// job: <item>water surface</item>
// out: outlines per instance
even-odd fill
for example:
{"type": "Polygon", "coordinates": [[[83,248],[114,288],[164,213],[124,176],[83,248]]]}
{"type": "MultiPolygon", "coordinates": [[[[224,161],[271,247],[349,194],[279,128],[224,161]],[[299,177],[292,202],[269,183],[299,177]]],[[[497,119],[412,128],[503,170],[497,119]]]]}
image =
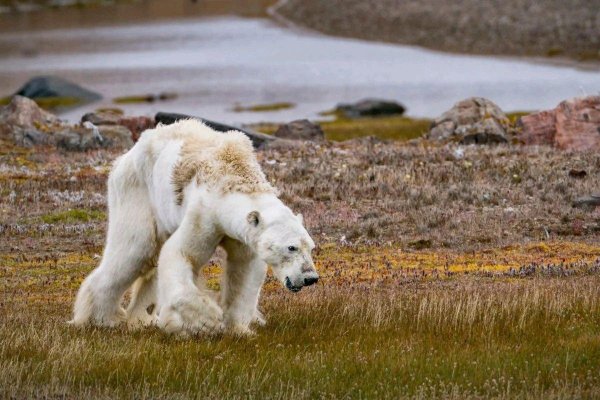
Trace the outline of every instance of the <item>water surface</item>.
{"type": "Polygon", "coordinates": [[[600,90],[600,73],[561,66],[545,65],[517,59],[448,54],[413,47],[336,38],[284,28],[267,19],[255,18],[221,17],[192,19],[122,26],[60,29],[0,34],[0,95],[11,93],[32,75],[55,74],[75,81],[104,95],[106,100],[66,113],[68,119],[76,119],[86,110],[113,105],[110,99],[120,96],[174,91],[179,96],[176,100],[147,104],[118,105],[129,113],[151,114],[159,110],[193,114],[230,123],[245,123],[261,121],[285,121],[297,118],[317,118],[319,112],[333,107],[336,103],[353,101],[366,97],[380,97],[398,100],[407,106],[409,115],[435,117],[461,99],[471,96],[489,97],[507,111],[551,108],[563,99],[586,94],[597,94],[600,90]],[[246,105],[282,101],[296,103],[296,108],[275,112],[232,112],[236,103],[246,105]]]}

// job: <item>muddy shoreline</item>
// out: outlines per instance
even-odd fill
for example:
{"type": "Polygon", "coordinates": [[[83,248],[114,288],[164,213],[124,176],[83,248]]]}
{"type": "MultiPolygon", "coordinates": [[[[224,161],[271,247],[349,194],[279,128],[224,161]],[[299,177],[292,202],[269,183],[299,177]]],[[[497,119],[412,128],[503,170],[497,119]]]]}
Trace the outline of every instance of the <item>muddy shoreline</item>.
{"type": "Polygon", "coordinates": [[[275,0],[251,0],[247,1],[233,0],[205,0],[201,1],[179,0],[143,0],[141,1],[119,1],[111,3],[91,4],[84,6],[54,7],[45,7],[25,12],[10,12],[0,13],[0,34],[5,33],[26,32],[53,29],[72,29],[111,26],[117,26],[204,17],[235,16],[253,18],[262,18],[267,17],[266,9],[274,4],[275,0]]]}
{"type": "Polygon", "coordinates": [[[596,70],[600,67],[600,3],[596,0],[589,2],[577,0],[545,2],[543,6],[534,4],[525,0],[514,0],[503,2],[481,2],[474,0],[462,0],[453,4],[438,0],[429,0],[421,2],[402,2],[395,0],[348,1],[282,0],[268,10],[270,15],[280,23],[297,26],[329,35],[400,44],[420,46],[444,52],[484,55],[532,57],[533,61],[596,70]]]}

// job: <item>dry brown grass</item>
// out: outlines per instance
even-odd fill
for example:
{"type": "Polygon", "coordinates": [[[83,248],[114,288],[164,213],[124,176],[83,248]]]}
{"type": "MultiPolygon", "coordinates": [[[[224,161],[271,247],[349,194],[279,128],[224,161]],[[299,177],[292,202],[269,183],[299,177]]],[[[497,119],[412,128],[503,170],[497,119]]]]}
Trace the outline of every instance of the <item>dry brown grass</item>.
{"type": "Polygon", "coordinates": [[[407,248],[421,241],[425,247],[472,250],[486,247],[552,239],[589,241],[597,239],[600,229],[600,214],[596,211],[574,209],[571,202],[578,197],[597,192],[600,169],[600,156],[596,153],[559,152],[545,147],[498,146],[493,148],[444,146],[418,141],[407,144],[360,139],[349,143],[326,145],[306,144],[292,150],[273,150],[262,153],[265,171],[275,185],[283,190],[284,200],[303,213],[312,232],[326,241],[339,241],[343,238],[353,243],[397,243],[407,248]],[[569,177],[570,169],[586,170],[587,176],[582,179],[569,177]]]}
{"type": "MultiPolygon", "coordinates": [[[[600,156],[592,153],[561,153],[548,148],[499,147],[462,149],[419,141],[407,144],[361,140],[337,144],[305,144],[261,151],[258,155],[269,179],[282,190],[282,199],[302,214],[318,245],[314,258],[323,278],[318,285],[293,296],[269,277],[261,305],[270,322],[253,338],[218,337],[178,340],[153,329],[140,331],[88,329],[75,331],[66,325],[74,295],[83,277],[98,263],[105,235],[105,181],[113,154],[103,151],[80,155],[18,149],[4,143],[0,157],[0,398],[506,398],[596,398],[599,393],[600,252],[597,211],[572,209],[571,200],[597,190],[600,156]],[[587,170],[587,178],[569,178],[570,168],[587,170]]],[[[218,288],[219,256],[206,270],[212,288],[218,288]]]]}

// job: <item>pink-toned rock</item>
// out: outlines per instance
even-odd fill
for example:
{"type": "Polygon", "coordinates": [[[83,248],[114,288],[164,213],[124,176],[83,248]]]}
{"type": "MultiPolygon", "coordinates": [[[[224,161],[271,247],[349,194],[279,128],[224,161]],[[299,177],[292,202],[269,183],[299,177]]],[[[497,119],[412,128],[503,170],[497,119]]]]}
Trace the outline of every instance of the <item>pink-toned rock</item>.
{"type": "Polygon", "coordinates": [[[557,108],[556,117],[556,129],[555,144],[558,148],[565,149],[583,150],[590,149],[600,149],[600,96],[590,96],[583,98],[570,100],[562,102],[557,108]]]}
{"type": "Polygon", "coordinates": [[[542,144],[555,146],[560,149],[573,150],[600,149],[600,96],[589,96],[582,98],[575,98],[561,102],[555,109],[541,112],[522,117],[517,121],[517,130],[519,139],[524,143],[538,145],[542,144]]]}
{"type": "Polygon", "coordinates": [[[524,144],[531,145],[553,145],[556,132],[556,121],[555,110],[550,111],[544,111],[524,116],[518,119],[516,126],[519,133],[519,137],[524,144]]]}

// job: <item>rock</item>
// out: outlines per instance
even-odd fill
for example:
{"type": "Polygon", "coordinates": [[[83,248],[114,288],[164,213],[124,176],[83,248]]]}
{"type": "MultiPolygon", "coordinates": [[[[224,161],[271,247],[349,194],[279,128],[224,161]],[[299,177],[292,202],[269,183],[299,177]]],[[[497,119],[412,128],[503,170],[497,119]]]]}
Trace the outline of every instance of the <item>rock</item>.
{"type": "Polygon", "coordinates": [[[117,109],[104,109],[94,112],[85,114],[81,120],[82,123],[86,122],[90,122],[97,126],[104,125],[120,125],[126,128],[130,131],[132,140],[136,142],[143,131],[147,129],[154,128],[155,124],[152,118],[144,116],[140,116],[124,117],[122,111],[117,109]]]}
{"type": "Polygon", "coordinates": [[[240,131],[250,138],[255,148],[261,147],[262,145],[277,139],[275,137],[258,132],[253,131],[249,129],[245,129],[232,126],[208,120],[203,118],[190,116],[189,115],[174,113],[158,112],[155,117],[155,123],[157,124],[161,123],[167,125],[171,124],[179,120],[193,118],[201,121],[208,126],[217,131],[222,132],[227,132],[233,130],[240,131]]]}
{"type": "Polygon", "coordinates": [[[101,146],[107,148],[115,148],[128,149],[132,147],[134,143],[132,132],[124,126],[120,125],[101,125],[96,127],[97,128],[101,137],[101,146]]]}
{"type": "Polygon", "coordinates": [[[555,146],[560,149],[577,150],[600,149],[600,96],[587,96],[589,97],[575,98],[561,102],[555,109],[541,112],[522,117],[517,122],[517,136],[524,144],[543,144],[555,146]]]}
{"type": "Polygon", "coordinates": [[[126,127],[119,125],[100,125],[96,126],[89,121],[85,121],[81,125],[71,126],[67,126],[53,135],[53,141],[57,147],[69,151],[84,151],[102,148],[123,149],[128,149],[132,147],[134,143],[131,132],[126,127]]]}
{"type": "Polygon", "coordinates": [[[39,145],[49,145],[70,151],[84,151],[103,147],[128,148],[133,145],[132,133],[126,127],[119,125],[104,125],[96,126],[87,118],[81,125],[71,126],[62,122],[54,115],[41,109],[33,100],[20,96],[15,96],[7,106],[0,108],[0,137],[12,140],[16,145],[28,147],[39,145]]]}
{"type": "Polygon", "coordinates": [[[583,150],[594,149],[600,149],[600,96],[590,96],[583,98],[578,98],[562,102],[557,108],[556,113],[556,125],[555,146],[561,149],[583,150]]]}
{"type": "Polygon", "coordinates": [[[22,96],[14,96],[9,104],[0,108],[0,137],[11,139],[16,145],[29,147],[33,145],[47,144],[50,141],[46,132],[48,132],[59,129],[63,126],[62,122],[54,115],[40,108],[34,101],[22,96]]]}
{"type": "Polygon", "coordinates": [[[582,179],[586,177],[588,175],[586,170],[572,169],[570,170],[569,171],[568,176],[574,178],[578,179],[582,179]]]}
{"type": "Polygon", "coordinates": [[[356,118],[373,116],[396,115],[402,115],[406,110],[404,106],[394,101],[383,100],[379,99],[365,99],[353,104],[340,104],[336,106],[336,110],[348,118],[356,118]]]}
{"type": "Polygon", "coordinates": [[[553,145],[556,132],[556,119],[554,110],[550,111],[544,111],[520,117],[517,121],[516,126],[516,130],[518,134],[518,138],[526,145],[553,145]]]}
{"type": "Polygon", "coordinates": [[[30,80],[14,94],[34,99],[58,98],[74,100],[75,103],[69,105],[79,105],[99,100],[103,97],[95,92],[86,89],[74,83],[59,77],[51,76],[40,76],[30,80]]]}
{"type": "Polygon", "coordinates": [[[298,120],[286,124],[280,125],[276,132],[274,134],[275,137],[284,139],[299,140],[321,141],[324,140],[324,133],[320,126],[320,125],[313,123],[306,119],[298,120]]]}
{"type": "Polygon", "coordinates": [[[506,143],[507,141],[505,128],[496,120],[491,118],[484,119],[486,120],[475,123],[472,127],[465,129],[460,143],[465,145],[474,144],[493,144],[506,143]]]}
{"type": "Polygon", "coordinates": [[[448,140],[449,139],[456,140],[463,144],[482,144],[507,143],[507,132],[510,127],[510,121],[501,109],[495,104],[488,99],[475,97],[463,100],[457,103],[448,111],[443,114],[432,123],[428,137],[432,139],[448,140]]]}
{"type": "Polygon", "coordinates": [[[572,205],[576,208],[585,208],[592,209],[596,207],[600,207],[600,195],[590,195],[592,196],[588,196],[580,198],[574,201],[572,205]]]}
{"type": "Polygon", "coordinates": [[[117,125],[119,120],[123,117],[123,111],[116,109],[105,109],[101,110],[98,110],[94,112],[90,112],[83,115],[81,119],[81,123],[90,122],[95,125],[117,125]]]}
{"type": "Polygon", "coordinates": [[[102,138],[98,136],[96,132],[92,129],[87,128],[83,126],[68,126],[53,134],[53,141],[57,147],[69,151],[85,151],[99,148],[103,146],[103,142],[102,138]]]}
{"type": "Polygon", "coordinates": [[[155,128],[155,123],[153,119],[149,117],[143,116],[139,116],[137,117],[124,117],[118,119],[117,124],[127,128],[131,133],[132,140],[135,142],[138,140],[141,133],[147,129],[155,128]]]}

